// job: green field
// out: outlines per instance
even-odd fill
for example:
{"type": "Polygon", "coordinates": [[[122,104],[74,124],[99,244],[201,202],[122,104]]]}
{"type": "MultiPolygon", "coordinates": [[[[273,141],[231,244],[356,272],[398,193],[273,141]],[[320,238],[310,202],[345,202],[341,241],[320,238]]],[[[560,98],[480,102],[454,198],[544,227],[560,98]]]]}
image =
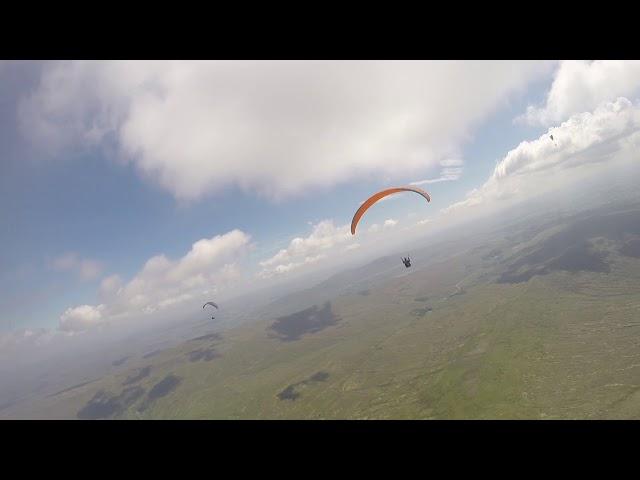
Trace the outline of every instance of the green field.
{"type": "Polygon", "coordinates": [[[129,359],[125,370],[43,399],[17,415],[28,418],[237,419],[518,419],[640,418],[640,259],[636,248],[640,233],[640,209],[584,217],[493,235],[492,240],[438,257],[432,263],[392,275],[382,281],[355,286],[327,302],[313,304],[280,318],[267,313],[252,323],[205,338],[195,339],[150,357],[129,359]]]}

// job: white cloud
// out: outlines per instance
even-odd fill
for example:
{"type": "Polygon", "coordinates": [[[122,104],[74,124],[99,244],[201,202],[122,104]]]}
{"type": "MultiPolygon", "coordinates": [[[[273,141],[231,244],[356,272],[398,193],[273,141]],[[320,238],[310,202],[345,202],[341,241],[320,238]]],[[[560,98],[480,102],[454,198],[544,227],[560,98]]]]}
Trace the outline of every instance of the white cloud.
{"type": "MultiPolygon", "coordinates": [[[[400,236],[393,234],[401,222],[390,217],[380,224],[374,224],[364,231],[359,231],[356,236],[350,234],[350,225],[335,227],[333,221],[327,220],[315,225],[309,236],[302,238],[294,238],[290,243],[289,247],[278,252],[273,256],[259,263],[262,269],[257,275],[260,279],[270,279],[294,272],[299,276],[321,268],[329,270],[353,261],[374,256],[398,242],[400,236]]],[[[400,241],[406,240],[406,236],[401,236],[400,241]]]]}
{"type": "Polygon", "coordinates": [[[118,275],[109,276],[102,281],[99,294],[104,303],[97,307],[86,305],[69,309],[60,317],[60,330],[78,330],[110,319],[138,314],[149,314],[203,295],[218,293],[221,289],[235,285],[241,276],[240,272],[235,262],[237,258],[249,245],[250,237],[240,230],[234,230],[225,234],[195,242],[189,252],[177,260],[172,260],[163,255],[158,255],[149,259],[141,270],[125,285],[118,275]]]}
{"type": "Polygon", "coordinates": [[[200,240],[194,243],[190,251],[177,261],[173,261],[162,255],[155,256],[148,260],[142,270],[129,282],[122,288],[120,296],[128,305],[139,307],[151,307],[164,301],[177,298],[184,298],[185,293],[190,293],[237,278],[238,271],[230,266],[238,253],[248,246],[250,237],[238,230],[234,230],[226,234],[200,240]]]}
{"type": "Polygon", "coordinates": [[[416,225],[420,226],[425,225],[431,222],[433,220],[429,219],[423,219],[416,222],[416,225]]]}
{"type": "Polygon", "coordinates": [[[279,264],[274,267],[270,269],[264,269],[258,273],[258,276],[264,279],[267,279],[277,275],[288,273],[301,267],[306,265],[310,265],[314,264],[323,259],[327,258],[327,255],[323,254],[319,254],[315,256],[310,256],[304,257],[301,261],[295,262],[291,262],[284,264],[279,264]]]}
{"type": "Polygon", "coordinates": [[[496,166],[493,173],[484,185],[468,193],[466,200],[457,203],[443,210],[444,215],[481,204],[500,203],[521,199],[577,181],[578,176],[587,173],[592,173],[593,168],[604,168],[618,160],[626,160],[637,161],[637,153],[640,148],[640,105],[635,105],[626,98],[620,98],[613,102],[603,103],[592,112],[576,114],[559,126],[553,128],[536,140],[523,142],[508,153],[496,166]],[[553,134],[555,142],[549,139],[549,134],[553,134]]]}
{"type": "Polygon", "coordinates": [[[510,94],[522,90],[530,81],[547,71],[548,63],[501,61],[496,62],[420,61],[196,61],[87,61],[79,62],[47,62],[36,90],[20,100],[19,116],[26,136],[50,152],[57,149],[117,146],[119,155],[180,199],[195,199],[232,185],[273,198],[302,193],[313,187],[325,187],[366,175],[394,175],[419,172],[457,154],[477,124],[507,102],[510,94]]]}
{"type": "Polygon", "coordinates": [[[123,281],[119,275],[112,275],[103,279],[101,283],[99,293],[101,298],[105,299],[105,301],[113,298],[120,292],[123,285],[123,281]]]}
{"type": "Polygon", "coordinates": [[[393,219],[388,219],[384,221],[383,228],[391,228],[395,227],[398,223],[398,221],[393,219]]]}
{"type": "Polygon", "coordinates": [[[411,182],[410,185],[418,186],[448,181],[454,181],[459,179],[463,171],[462,164],[463,166],[463,161],[459,159],[445,159],[440,162],[441,167],[440,175],[435,178],[411,182]]]}
{"type": "Polygon", "coordinates": [[[104,321],[103,313],[106,307],[102,304],[97,306],[83,305],[67,309],[60,317],[59,329],[68,332],[73,332],[82,331],[100,324],[104,321]]]}
{"type": "Polygon", "coordinates": [[[559,123],[574,114],[592,110],[602,103],[608,101],[613,101],[620,96],[633,98],[636,94],[640,93],[640,61],[621,61],[608,60],[604,61],[566,61],[561,63],[557,71],[544,105],[540,107],[529,106],[526,113],[518,119],[533,124],[546,126],[559,123]]]}
{"type": "Polygon", "coordinates": [[[91,259],[81,258],[78,254],[71,252],[58,257],[53,260],[52,265],[55,270],[62,271],[69,271],[73,272],[83,280],[91,280],[99,276],[103,269],[103,266],[101,262],[91,259]]]}
{"type": "Polygon", "coordinates": [[[41,328],[32,329],[26,328],[3,333],[0,333],[0,353],[4,353],[8,350],[27,344],[34,346],[41,346],[47,344],[55,337],[55,333],[49,330],[41,328]]]}
{"type": "Polygon", "coordinates": [[[354,250],[361,248],[361,244],[359,243],[355,243],[348,245],[342,250],[346,252],[354,250]]]}
{"type": "Polygon", "coordinates": [[[462,170],[458,168],[456,173],[447,175],[443,175],[430,179],[425,179],[417,181],[411,182],[410,181],[410,185],[418,186],[423,185],[436,183],[448,181],[453,181],[458,179],[462,170]]]}
{"type": "Polygon", "coordinates": [[[273,256],[258,263],[263,269],[258,275],[262,278],[270,278],[275,275],[286,273],[306,265],[313,264],[326,257],[325,252],[352,240],[349,224],[337,228],[331,220],[324,220],[313,226],[312,232],[306,237],[295,237],[286,249],[282,249],[273,256]]]}

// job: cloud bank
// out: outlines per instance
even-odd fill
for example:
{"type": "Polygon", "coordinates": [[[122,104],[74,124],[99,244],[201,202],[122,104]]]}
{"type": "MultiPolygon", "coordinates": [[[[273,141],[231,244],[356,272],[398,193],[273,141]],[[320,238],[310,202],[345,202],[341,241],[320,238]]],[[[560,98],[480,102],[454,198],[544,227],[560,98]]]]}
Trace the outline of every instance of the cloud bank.
{"type": "Polygon", "coordinates": [[[607,60],[605,61],[565,61],[560,64],[544,105],[528,107],[527,112],[519,120],[535,125],[549,126],[560,123],[575,114],[593,110],[599,105],[607,101],[613,101],[619,97],[626,97],[631,98],[640,93],[640,61],[619,61],[607,60]]]}
{"type": "Polygon", "coordinates": [[[176,260],[172,260],[163,255],[158,255],[149,259],[138,273],[129,282],[124,283],[118,275],[112,275],[102,280],[99,293],[102,303],[96,306],[83,305],[67,309],[60,318],[59,329],[65,331],[80,331],[112,320],[128,318],[137,315],[151,314],[186,301],[217,293],[236,284],[242,276],[236,261],[250,246],[250,236],[239,230],[234,230],[225,234],[195,242],[187,254],[176,260]]]}
{"type": "Polygon", "coordinates": [[[353,242],[353,237],[350,232],[350,225],[344,225],[336,228],[332,220],[324,220],[313,226],[312,232],[306,237],[296,237],[291,240],[289,246],[281,250],[273,256],[258,263],[262,269],[257,275],[261,278],[266,279],[290,272],[306,265],[314,264],[327,257],[328,252],[341,245],[353,242]]]}
{"type": "Polygon", "coordinates": [[[479,205],[486,207],[523,199],[546,191],[575,183],[585,174],[593,174],[595,169],[608,168],[617,161],[638,161],[637,153],[640,148],[640,105],[622,97],[612,102],[604,102],[593,111],[575,114],[559,126],[552,128],[536,140],[522,142],[497,164],[490,178],[480,187],[470,192],[465,200],[452,205],[444,210],[445,215],[479,205]],[[554,136],[554,141],[550,141],[550,135],[554,136]]]}
{"type": "Polygon", "coordinates": [[[83,305],[72,308],[69,308],[60,316],[59,329],[63,331],[70,332],[82,331],[94,326],[101,324],[104,318],[103,313],[105,309],[104,305],[93,306],[89,305],[83,305]]]}
{"type": "Polygon", "coordinates": [[[535,62],[311,61],[102,61],[46,62],[36,89],[19,100],[19,118],[26,137],[47,151],[102,147],[106,152],[117,151],[119,158],[134,165],[141,174],[151,179],[179,199],[192,200],[233,186],[273,199],[304,193],[310,188],[323,188],[364,176],[422,172],[447,158],[457,157],[474,126],[508,101],[508,97],[548,70],[548,64],[535,62]]]}

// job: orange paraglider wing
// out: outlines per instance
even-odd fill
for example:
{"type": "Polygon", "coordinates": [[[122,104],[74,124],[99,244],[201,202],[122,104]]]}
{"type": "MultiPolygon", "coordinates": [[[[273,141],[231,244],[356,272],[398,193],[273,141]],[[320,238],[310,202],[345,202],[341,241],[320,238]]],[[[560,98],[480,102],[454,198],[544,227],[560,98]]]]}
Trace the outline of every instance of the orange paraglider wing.
{"type": "Polygon", "coordinates": [[[415,187],[396,187],[392,188],[386,189],[375,194],[365,201],[356,212],[352,220],[351,227],[351,232],[353,236],[355,233],[356,227],[364,213],[375,203],[386,196],[405,191],[414,192],[422,195],[430,203],[430,195],[425,191],[415,187]]]}

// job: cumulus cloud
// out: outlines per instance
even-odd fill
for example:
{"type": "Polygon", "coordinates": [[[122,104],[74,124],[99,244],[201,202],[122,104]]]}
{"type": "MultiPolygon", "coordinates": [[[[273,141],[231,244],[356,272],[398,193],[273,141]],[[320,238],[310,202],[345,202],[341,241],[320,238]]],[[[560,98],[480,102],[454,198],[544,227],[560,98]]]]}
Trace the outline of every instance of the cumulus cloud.
{"type": "Polygon", "coordinates": [[[77,254],[72,252],[59,256],[53,260],[52,265],[55,270],[62,271],[69,271],[74,273],[84,280],[91,280],[99,276],[103,269],[103,266],[101,262],[90,259],[82,258],[77,254]]]}
{"type": "Polygon", "coordinates": [[[391,228],[395,227],[398,223],[398,221],[393,219],[388,219],[384,221],[383,228],[391,228]]]}
{"type": "Polygon", "coordinates": [[[566,61],[561,63],[557,71],[544,105],[540,106],[529,106],[526,113],[517,119],[536,125],[548,126],[565,120],[574,114],[592,110],[602,103],[608,101],[613,101],[619,97],[632,97],[640,93],[640,61],[621,61],[607,60],[605,61],[566,61]]]}
{"type": "Polygon", "coordinates": [[[236,264],[237,257],[250,246],[250,237],[240,230],[234,230],[225,234],[195,242],[187,254],[176,260],[172,260],[163,255],[158,255],[150,258],[136,275],[125,284],[117,274],[107,277],[101,282],[99,294],[104,303],[97,306],[85,305],[68,309],[60,318],[60,330],[82,330],[119,317],[126,317],[137,314],[149,314],[204,295],[217,293],[221,289],[235,284],[241,276],[240,272],[236,264]]]}
{"type": "Polygon", "coordinates": [[[123,285],[123,282],[120,276],[116,274],[117,275],[112,275],[105,278],[101,282],[99,294],[101,298],[108,299],[112,298],[120,292],[123,285]]]}
{"type": "Polygon", "coordinates": [[[382,227],[380,224],[376,223],[370,226],[367,230],[368,233],[377,233],[383,230],[387,230],[394,227],[398,224],[398,221],[393,219],[394,218],[389,218],[383,222],[382,227]]]}
{"type": "Polygon", "coordinates": [[[40,346],[48,344],[55,337],[55,333],[49,330],[42,328],[36,328],[34,329],[26,328],[3,333],[0,333],[0,353],[4,353],[14,348],[25,345],[36,346],[40,346]]]}
{"type": "Polygon", "coordinates": [[[25,135],[48,151],[71,148],[116,147],[120,158],[132,163],[143,175],[150,177],[179,199],[194,199],[233,185],[274,199],[307,191],[311,187],[325,187],[366,175],[389,175],[422,171],[458,154],[474,126],[507,102],[510,94],[522,90],[530,81],[547,72],[548,63],[529,62],[317,61],[148,61],[88,61],[84,62],[49,62],[44,65],[37,89],[20,99],[19,114],[25,135]]]}
{"type": "Polygon", "coordinates": [[[104,319],[103,314],[106,306],[101,304],[97,306],[85,305],[69,308],[60,316],[59,329],[63,331],[70,332],[82,331],[100,324],[101,324],[104,319]]]}
{"type": "Polygon", "coordinates": [[[289,245],[286,249],[282,249],[273,256],[258,263],[262,268],[258,275],[263,278],[268,278],[294,270],[306,265],[313,264],[326,257],[324,253],[339,245],[352,241],[349,224],[337,228],[331,220],[324,220],[313,226],[312,232],[306,237],[297,237],[291,240],[289,245]]]}
{"type": "Polygon", "coordinates": [[[348,245],[342,250],[346,252],[355,250],[361,248],[361,244],[359,243],[355,243],[348,245]]]}
{"type": "Polygon", "coordinates": [[[350,225],[335,227],[333,220],[325,220],[313,226],[312,232],[306,237],[297,237],[292,239],[288,247],[279,251],[275,255],[260,262],[262,269],[256,275],[262,279],[270,279],[294,272],[299,276],[319,267],[329,269],[339,265],[344,265],[345,260],[350,261],[359,258],[364,258],[377,254],[399,240],[407,239],[405,236],[399,237],[393,233],[400,222],[390,217],[381,224],[374,224],[366,230],[360,232],[355,236],[350,233],[350,225]]]}
{"type": "Polygon", "coordinates": [[[637,161],[637,153],[640,148],[640,105],[634,104],[626,98],[618,98],[615,102],[604,102],[592,112],[587,112],[574,115],[559,126],[552,128],[535,141],[525,141],[509,152],[496,166],[493,173],[484,185],[470,192],[465,200],[444,209],[443,213],[447,214],[478,205],[524,199],[529,196],[576,181],[582,173],[593,173],[593,168],[604,168],[619,160],[637,161]],[[549,134],[554,136],[555,141],[550,141],[549,134]]]}
{"type": "Polygon", "coordinates": [[[314,264],[323,259],[327,258],[327,255],[323,254],[320,254],[315,256],[309,256],[305,257],[301,260],[296,262],[291,262],[284,264],[279,264],[269,269],[265,269],[258,273],[258,276],[265,279],[273,277],[273,276],[288,273],[303,266],[308,265],[314,264]]]}

